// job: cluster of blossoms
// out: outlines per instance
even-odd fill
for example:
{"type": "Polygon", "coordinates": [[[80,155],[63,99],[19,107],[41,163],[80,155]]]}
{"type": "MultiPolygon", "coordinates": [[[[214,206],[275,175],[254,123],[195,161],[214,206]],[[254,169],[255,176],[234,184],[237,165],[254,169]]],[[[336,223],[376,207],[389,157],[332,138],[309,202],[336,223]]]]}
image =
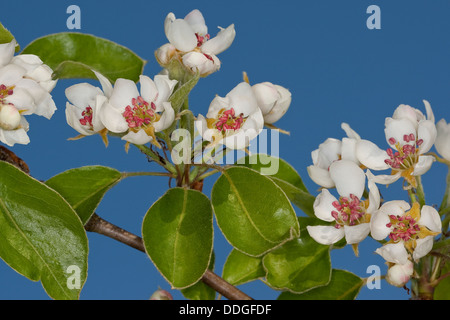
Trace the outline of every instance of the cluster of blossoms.
{"type": "Polygon", "coordinates": [[[410,204],[402,200],[389,201],[381,204],[379,191],[376,184],[388,185],[404,177],[404,189],[418,188],[418,178],[429,170],[436,157],[427,153],[434,144],[437,151],[448,161],[450,154],[450,126],[442,119],[436,127],[434,117],[430,104],[425,100],[426,116],[419,110],[407,105],[399,105],[393,115],[385,119],[385,133],[389,148],[383,150],[370,141],[362,139],[346,122],[341,125],[348,136],[341,140],[330,138],[323,142],[312,154],[313,164],[307,168],[309,175],[313,181],[323,188],[314,204],[314,212],[318,218],[332,224],[321,226],[307,226],[308,232],[317,242],[327,245],[333,244],[345,237],[346,243],[355,246],[369,235],[377,241],[386,241],[384,245],[375,251],[387,261],[389,268],[386,279],[393,285],[404,286],[413,273],[413,264],[431,251],[435,237],[441,233],[442,225],[439,213],[432,206],[421,205],[416,200],[410,204]],[[368,198],[364,200],[360,199],[365,190],[366,178],[368,182],[368,198]],[[372,171],[391,170],[391,174],[374,175],[372,171]],[[336,188],[339,198],[335,198],[330,192],[330,188],[336,188]]]}
{"type": "Polygon", "coordinates": [[[56,80],[52,80],[52,72],[51,68],[44,64],[38,56],[30,54],[24,54],[14,55],[17,44],[13,39],[10,43],[0,44],[0,141],[10,146],[16,144],[28,144],[30,140],[27,134],[30,126],[24,116],[34,114],[50,119],[56,110],[55,104],[50,93],[56,84],[56,80]]]}
{"type": "MultiPolygon", "coordinates": [[[[66,95],[69,101],[66,107],[66,116],[68,124],[80,133],[80,137],[96,134],[100,134],[107,145],[107,133],[119,134],[127,142],[139,145],[151,143],[161,148],[155,134],[170,127],[177,118],[169,99],[180,81],[170,78],[171,70],[165,69],[161,73],[155,76],[153,80],[142,74],[139,79],[140,92],[133,81],[120,78],[116,80],[113,86],[107,78],[94,70],[102,88],[86,83],[76,84],[66,89],[66,95]]],[[[279,120],[289,108],[291,101],[291,93],[283,87],[267,82],[250,85],[248,79],[244,79],[224,97],[217,96],[213,99],[205,116],[199,115],[194,123],[203,140],[210,141],[209,147],[223,145],[230,149],[245,149],[249,144],[262,130],[265,124],[271,124],[279,120]]],[[[202,77],[219,70],[220,62],[216,55],[229,47],[234,40],[235,32],[233,24],[220,31],[216,37],[212,38],[208,34],[204,19],[199,10],[193,10],[183,19],[176,19],[172,12],[165,19],[165,33],[170,42],[157,50],[156,57],[163,68],[169,68],[173,61],[180,62],[186,67],[185,72],[200,72],[202,77]]]]}

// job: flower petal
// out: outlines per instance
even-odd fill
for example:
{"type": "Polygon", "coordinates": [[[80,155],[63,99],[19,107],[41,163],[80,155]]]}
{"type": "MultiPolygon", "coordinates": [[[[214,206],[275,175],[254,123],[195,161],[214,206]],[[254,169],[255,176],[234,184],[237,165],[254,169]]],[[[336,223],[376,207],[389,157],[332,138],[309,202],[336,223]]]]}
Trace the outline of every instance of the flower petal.
{"type": "Polygon", "coordinates": [[[225,29],[221,28],[221,29],[217,35],[213,38],[203,44],[201,48],[203,53],[217,55],[224,51],[230,47],[235,38],[236,33],[235,31],[234,24],[232,24],[225,29]]]}
{"type": "Polygon", "coordinates": [[[332,216],[331,212],[336,210],[332,203],[338,200],[326,189],[323,189],[321,193],[317,196],[314,202],[313,206],[316,217],[324,221],[330,222],[335,220],[332,216]]]}
{"type": "Polygon", "coordinates": [[[342,122],[341,127],[345,132],[346,133],[348,138],[357,139],[357,140],[361,139],[360,135],[355,132],[347,123],[343,123],[342,122]]]}
{"type": "Polygon", "coordinates": [[[431,167],[434,161],[436,160],[434,156],[422,155],[420,156],[419,157],[418,162],[415,164],[413,173],[411,173],[415,176],[419,176],[422,175],[428,171],[431,167]]]}
{"type": "Polygon", "coordinates": [[[359,243],[365,239],[368,235],[370,232],[370,224],[368,223],[361,223],[361,224],[350,226],[345,225],[344,227],[345,237],[347,244],[355,244],[359,243]]]}
{"type": "Polygon", "coordinates": [[[432,236],[428,236],[424,238],[416,240],[416,246],[413,253],[413,259],[416,261],[428,254],[432,249],[434,243],[433,239],[435,238],[432,236]]]}
{"type": "Polygon", "coordinates": [[[132,103],[132,99],[138,97],[139,93],[135,83],[132,80],[120,78],[116,80],[113,91],[109,99],[110,105],[115,108],[122,112],[124,111],[126,107],[132,103]]]}
{"type": "Polygon", "coordinates": [[[381,149],[375,144],[371,141],[362,139],[362,140],[357,141],[356,146],[356,156],[360,163],[364,165],[364,166],[373,170],[385,170],[390,167],[385,162],[386,159],[389,159],[387,152],[381,149]]]}
{"type": "Polygon", "coordinates": [[[31,141],[30,140],[25,130],[24,129],[8,130],[4,130],[0,128],[0,141],[5,144],[9,146],[14,146],[14,144],[27,144],[31,141]]]}
{"type": "Polygon", "coordinates": [[[386,226],[390,221],[389,217],[385,212],[381,211],[377,211],[371,215],[370,226],[371,235],[373,239],[378,240],[382,240],[386,239],[391,231],[391,229],[386,226]]]}
{"type": "Polygon", "coordinates": [[[189,24],[193,31],[199,35],[203,36],[207,34],[208,33],[208,29],[206,25],[205,20],[202,14],[198,9],[194,9],[184,17],[184,20],[189,24]]]}
{"type": "Polygon", "coordinates": [[[328,170],[326,169],[321,168],[318,166],[314,166],[312,165],[307,167],[307,171],[311,180],[312,180],[317,184],[325,188],[331,188],[335,187],[335,184],[333,180],[332,180],[328,170]]]}
{"type": "Polygon", "coordinates": [[[432,231],[441,233],[442,229],[442,223],[438,211],[434,208],[430,206],[426,205],[424,205],[421,210],[421,216],[418,222],[419,225],[422,225],[426,227],[432,231]]]}
{"type": "Polygon", "coordinates": [[[444,158],[449,161],[450,161],[450,122],[448,125],[445,119],[441,119],[436,125],[437,131],[437,137],[435,141],[435,147],[438,153],[444,158]]]}
{"type": "Polygon", "coordinates": [[[336,188],[340,196],[349,197],[351,193],[359,198],[361,198],[365,188],[365,181],[366,177],[362,169],[355,163],[351,161],[345,160],[340,160],[332,163],[329,170],[330,172],[331,179],[335,182],[336,188]]]}
{"type": "Polygon", "coordinates": [[[398,142],[402,145],[406,144],[415,145],[415,141],[406,142],[403,140],[405,135],[415,134],[413,135],[416,136],[416,125],[410,119],[406,118],[392,119],[394,118],[387,118],[385,122],[385,130],[386,140],[392,148],[396,148],[395,144],[398,142]],[[393,138],[394,142],[393,144],[391,143],[393,138]]]}
{"type": "Polygon", "coordinates": [[[189,52],[193,50],[197,47],[197,38],[194,31],[191,27],[188,22],[183,19],[176,19],[165,26],[167,39],[168,39],[170,43],[174,45],[179,51],[185,52],[189,52]]]}
{"type": "Polygon", "coordinates": [[[437,136],[437,130],[435,125],[433,121],[429,120],[423,120],[419,122],[417,139],[419,139],[423,140],[422,144],[420,146],[420,154],[423,154],[429,151],[434,144],[437,136]]]}
{"type": "Polygon", "coordinates": [[[324,245],[329,245],[333,244],[337,242],[343,238],[345,234],[343,228],[336,228],[333,226],[307,226],[307,230],[310,236],[317,242],[324,245]]]}
{"type": "Polygon", "coordinates": [[[155,132],[159,132],[168,128],[173,122],[175,118],[175,114],[170,102],[164,102],[163,101],[162,106],[164,108],[164,112],[163,112],[159,121],[155,122],[153,125],[155,129],[155,132]]]}
{"type": "Polygon", "coordinates": [[[12,59],[14,55],[15,49],[17,42],[14,40],[10,41],[12,42],[0,44],[0,67],[7,65],[12,59]]]}
{"type": "Polygon", "coordinates": [[[386,244],[379,248],[377,248],[375,252],[381,255],[386,261],[399,264],[406,264],[408,261],[408,253],[404,246],[402,242],[398,242],[400,243],[392,244],[386,244]]]}

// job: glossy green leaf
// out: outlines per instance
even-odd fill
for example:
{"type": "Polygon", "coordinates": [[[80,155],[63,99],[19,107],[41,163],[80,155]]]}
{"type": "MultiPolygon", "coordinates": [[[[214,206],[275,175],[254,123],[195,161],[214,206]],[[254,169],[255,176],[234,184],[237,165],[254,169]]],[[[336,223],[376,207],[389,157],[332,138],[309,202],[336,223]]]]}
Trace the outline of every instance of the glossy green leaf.
{"type": "Polygon", "coordinates": [[[301,294],[296,294],[287,291],[280,294],[277,300],[354,300],[359,293],[364,283],[363,279],[350,272],[344,270],[332,269],[331,279],[328,285],[315,288],[301,294]]]}
{"type": "Polygon", "coordinates": [[[330,282],[331,270],[330,246],[321,245],[312,239],[307,232],[306,227],[310,221],[316,222],[314,218],[304,218],[300,217],[299,220],[302,226],[301,233],[301,237],[288,242],[282,246],[270,252],[263,257],[263,265],[267,273],[266,276],[267,283],[272,287],[278,290],[287,290],[294,293],[302,293],[317,287],[326,285],[330,282]]]}
{"type": "Polygon", "coordinates": [[[42,37],[32,42],[23,49],[22,53],[27,54],[34,54],[39,56],[43,62],[52,68],[54,72],[54,78],[62,79],[73,78],[86,78],[97,79],[91,69],[98,71],[113,82],[118,78],[130,79],[137,82],[146,62],[129,49],[111,41],[91,35],[87,34],[67,32],[63,32],[42,37]]]}
{"type": "Polygon", "coordinates": [[[102,199],[106,192],[121,180],[122,174],[118,171],[111,168],[100,166],[87,166],[68,170],[57,175],[47,180],[46,184],[55,190],[64,197],[78,214],[84,224],[88,221],[102,199]]]}
{"type": "MultiPolygon", "coordinates": [[[[192,300],[215,300],[216,296],[216,291],[211,287],[207,285],[202,281],[200,281],[187,288],[181,290],[182,293],[185,298],[192,300]]],[[[215,257],[214,252],[213,252],[209,267],[208,268],[209,270],[214,271],[214,267],[215,257]]]]}
{"type": "Polygon", "coordinates": [[[223,270],[222,278],[228,282],[233,285],[239,285],[261,278],[265,277],[265,271],[262,265],[262,257],[252,257],[245,254],[237,250],[232,250],[229,255],[224,265],[223,270]]]}
{"type": "Polygon", "coordinates": [[[299,225],[293,208],[283,191],[270,179],[249,168],[241,167],[231,167],[223,172],[214,185],[212,191],[212,202],[218,225],[226,238],[233,247],[251,256],[259,256],[288,241],[299,235],[299,225]]]}
{"type": "Polygon", "coordinates": [[[88,241],[86,234],[80,219],[71,207],[57,192],[6,162],[0,161],[0,257],[11,267],[19,273],[31,280],[36,281],[40,280],[47,294],[54,299],[78,299],[87,275],[88,241]]]}
{"type": "Polygon", "coordinates": [[[289,200],[309,216],[313,217],[314,215],[313,204],[315,200],[314,196],[310,194],[297,171],[289,164],[285,160],[264,154],[253,154],[255,155],[245,157],[237,161],[237,164],[253,169],[270,178],[284,191],[289,200]]]}
{"type": "MultiPolygon", "coordinates": [[[[3,26],[4,25],[0,23],[0,44],[9,43],[14,39],[14,37],[10,31],[3,26]]],[[[15,52],[21,51],[20,50],[20,46],[18,45],[16,45],[15,52]]]]}
{"type": "Polygon", "coordinates": [[[174,188],[168,190],[161,198],[154,203],[145,216],[142,227],[142,234],[146,251],[153,263],[173,288],[181,289],[191,286],[200,280],[209,265],[212,253],[213,239],[212,208],[209,200],[203,193],[193,190],[182,188],[174,188]]]}

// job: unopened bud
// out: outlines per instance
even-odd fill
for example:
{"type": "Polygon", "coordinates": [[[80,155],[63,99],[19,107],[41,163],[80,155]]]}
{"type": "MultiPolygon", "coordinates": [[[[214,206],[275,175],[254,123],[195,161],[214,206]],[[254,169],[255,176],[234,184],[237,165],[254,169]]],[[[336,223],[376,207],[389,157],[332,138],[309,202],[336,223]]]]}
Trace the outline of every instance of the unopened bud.
{"type": "Polygon", "coordinates": [[[15,106],[10,104],[5,104],[7,105],[0,105],[0,126],[2,129],[9,130],[13,130],[17,129],[20,124],[21,116],[19,112],[15,106]]]}
{"type": "Polygon", "coordinates": [[[150,300],[173,300],[173,298],[171,294],[167,291],[162,289],[158,289],[158,290],[154,292],[150,298],[150,300]]]}
{"type": "Polygon", "coordinates": [[[409,281],[411,276],[413,273],[413,264],[410,260],[407,263],[403,265],[399,264],[395,264],[389,267],[386,277],[386,281],[390,284],[397,287],[401,287],[405,286],[408,281],[409,281]]]}

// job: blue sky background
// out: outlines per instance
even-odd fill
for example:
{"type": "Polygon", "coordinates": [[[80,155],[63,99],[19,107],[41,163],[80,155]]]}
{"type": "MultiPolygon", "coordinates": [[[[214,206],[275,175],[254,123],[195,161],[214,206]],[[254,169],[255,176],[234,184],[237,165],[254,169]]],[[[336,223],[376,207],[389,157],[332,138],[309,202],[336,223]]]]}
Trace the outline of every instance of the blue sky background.
{"type": "MultiPolygon", "coordinates": [[[[190,104],[194,114],[205,113],[215,94],[223,96],[242,80],[242,72],[246,70],[252,83],[268,81],[284,86],[291,91],[293,98],[288,114],[275,124],[292,133],[280,136],[280,156],[298,170],[310,192],[317,195],[317,186],[308,177],[306,167],[311,164],[310,152],[328,137],[342,138],[341,122],[346,122],[364,138],[371,140],[383,148],[387,147],[384,135],[384,120],[400,104],[408,104],[424,111],[423,98],[430,102],[437,120],[444,118],[450,121],[450,21],[448,17],[450,2],[442,0],[430,1],[297,1],[237,0],[219,1],[104,1],[32,1],[17,0],[2,3],[0,20],[14,35],[22,48],[36,38],[49,34],[66,31],[67,7],[74,3],[81,8],[81,32],[107,38],[129,48],[148,61],[143,74],[153,77],[161,69],[154,59],[154,51],[166,41],[163,25],[166,15],[173,11],[177,17],[183,17],[197,7],[203,14],[212,36],[217,33],[216,26],[226,27],[235,23],[236,38],[231,47],[219,56],[223,66],[220,71],[200,81],[190,96],[190,104]],[[373,3],[381,8],[381,30],[368,30],[366,8],[373,3]]],[[[44,180],[70,168],[98,164],[112,167],[122,171],[153,171],[159,168],[135,150],[125,153],[123,141],[112,138],[106,150],[98,135],[73,142],[66,139],[78,135],[65,121],[65,87],[86,80],[61,80],[52,93],[58,109],[51,121],[34,115],[29,117],[31,143],[26,146],[16,145],[11,149],[27,162],[34,177],[44,180]]],[[[170,290],[170,286],[159,274],[146,255],[108,238],[88,233],[90,249],[88,277],[80,299],[147,299],[159,287],[170,290]]],[[[124,180],[107,194],[96,211],[101,217],[133,233],[140,234],[142,220],[149,207],[167,190],[167,179],[160,177],[137,177],[124,180]]],[[[368,239],[360,245],[360,257],[356,258],[350,248],[332,251],[332,267],[349,270],[362,277],[367,277],[366,269],[370,265],[378,265],[383,273],[387,270],[383,259],[374,253],[377,243],[368,239]]],[[[49,299],[40,283],[31,282],[0,261],[0,299],[49,299]]],[[[428,204],[440,204],[443,193],[446,169],[437,162],[423,179],[428,204]]],[[[408,299],[405,290],[393,287],[382,281],[380,290],[373,290],[363,287],[357,299],[408,299]]],[[[274,299],[280,294],[258,281],[239,287],[255,299],[274,299]]],[[[217,229],[215,235],[216,273],[221,274],[223,264],[231,248],[217,229]]],[[[407,199],[399,182],[387,188],[379,187],[386,200],[407,199]]],[[[213,180],[206,183],[204,191],[209,195],[213,180]]],[[[178,300],[184,297],[178,292],[170,291],[178,300]]]]}

